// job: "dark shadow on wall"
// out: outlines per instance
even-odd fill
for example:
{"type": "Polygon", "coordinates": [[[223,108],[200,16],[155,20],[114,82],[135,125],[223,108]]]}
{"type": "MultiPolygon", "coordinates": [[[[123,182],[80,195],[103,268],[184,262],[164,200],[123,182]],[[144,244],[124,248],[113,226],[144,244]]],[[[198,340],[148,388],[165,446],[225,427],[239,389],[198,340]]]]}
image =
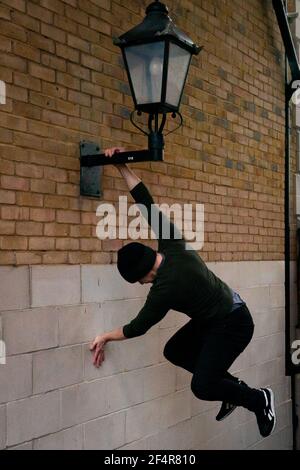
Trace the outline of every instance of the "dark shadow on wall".
{"type": "Polygon", "coordinates": [[[280,72],[282,76],[282,83],[284,84],[285,79],[284,74],[284,46],[283,46],[280,32],[275,13],[272,4],[272,0],[261,0],[259,3],[261,7],[263,16],[266,20],[267,31],[269,40],[266,44],[266,47],[275,58],[276,62],[280,66],[280,72]]]}

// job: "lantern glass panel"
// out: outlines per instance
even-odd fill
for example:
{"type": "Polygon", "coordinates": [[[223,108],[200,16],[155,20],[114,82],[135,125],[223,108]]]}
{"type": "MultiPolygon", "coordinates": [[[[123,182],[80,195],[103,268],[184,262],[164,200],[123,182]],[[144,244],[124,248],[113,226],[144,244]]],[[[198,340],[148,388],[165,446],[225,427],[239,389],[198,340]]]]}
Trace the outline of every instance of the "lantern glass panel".
{"type": "Polygon", "coordinates": [[[176,107],[179,107],[182,92],[186,79],[191,58],[191,53],[175,44],[170,43],[169,55],[168,72],[167,84],[166,103],[176,107]]]}
{"type": "Polygon", "coordinates": [[[125,54],[137,104],[159,103],[161,102],[164,56],[165,42],[155,42],[142,45],[129,46],[125,48],[125,54]]]}

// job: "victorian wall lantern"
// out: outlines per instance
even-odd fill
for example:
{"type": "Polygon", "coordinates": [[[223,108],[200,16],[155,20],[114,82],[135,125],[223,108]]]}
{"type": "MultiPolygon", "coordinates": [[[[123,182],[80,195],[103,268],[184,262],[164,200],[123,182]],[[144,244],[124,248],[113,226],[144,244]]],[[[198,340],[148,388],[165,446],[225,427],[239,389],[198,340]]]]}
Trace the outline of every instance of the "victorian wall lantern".
{"type": "Polygon", "coordinates": [[[201,49],[184,33],[178,29],[168,14],[168,8],[158,0],[149,5],[146,10],[146,16],[140,24],[118,38],[114,39],[114,44],[121,48],[135,109],[131,114],[131,123],[148,137],[148,149],[144,150],[128,152],[121,152],[108,159],[100,151],[99,145],[90,142],[82,141],[80,145],[81,179],[81,194],[100,197],[101,193],[100,186],[101,167],[106,164],[123,163],[142,161],[162,161],[164,144],[163,132],[168,112],[174,119],[178,115],[180,119],[179,127],[182,123],[182,119],[179,108],[192,56],[199,53],[201,49]],[[139,116],[143,113],[148,114],[148,132],[141,128],[134,120],[135,111],[139,116]]]}

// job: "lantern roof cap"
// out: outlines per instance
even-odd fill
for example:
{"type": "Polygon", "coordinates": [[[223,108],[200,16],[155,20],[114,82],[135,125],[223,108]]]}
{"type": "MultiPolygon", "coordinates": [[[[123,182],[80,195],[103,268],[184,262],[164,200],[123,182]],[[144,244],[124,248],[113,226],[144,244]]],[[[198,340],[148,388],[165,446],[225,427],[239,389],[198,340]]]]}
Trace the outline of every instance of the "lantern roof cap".
{"type": "Polygon", "coordinates": [[[119,37],[114,39],[114,44],[122,48],[131,45],[135,45],[158,40],[164,38],[172,38],[175,42],[180,43],[185,47],[193,54],[198,54],[202,48],[197,45],[183,32],[176,26],[168,14],[168,9],[166,5],[157,0],[151,3],[146,9],[146,16],[142,22],[130,30],[119,37]]]}

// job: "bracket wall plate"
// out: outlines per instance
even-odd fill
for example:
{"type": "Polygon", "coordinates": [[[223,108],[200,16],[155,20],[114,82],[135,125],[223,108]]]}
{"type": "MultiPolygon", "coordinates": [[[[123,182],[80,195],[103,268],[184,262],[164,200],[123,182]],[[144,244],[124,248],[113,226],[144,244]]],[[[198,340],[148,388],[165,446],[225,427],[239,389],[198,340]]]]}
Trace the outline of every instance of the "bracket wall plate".
{"type": "Polygon", "coordinates": [[[103,167],[100,165],[87,166],[81,165],[85,158],[91,155],[100,155],[100,146],[96,143],[85,141],[80,141],[80,159],[81,163],[80,168],[80,194],[83,196],[87,196],[96,198],[100,198],[103,194],[102,187],[102,181],[103,167]]]}

